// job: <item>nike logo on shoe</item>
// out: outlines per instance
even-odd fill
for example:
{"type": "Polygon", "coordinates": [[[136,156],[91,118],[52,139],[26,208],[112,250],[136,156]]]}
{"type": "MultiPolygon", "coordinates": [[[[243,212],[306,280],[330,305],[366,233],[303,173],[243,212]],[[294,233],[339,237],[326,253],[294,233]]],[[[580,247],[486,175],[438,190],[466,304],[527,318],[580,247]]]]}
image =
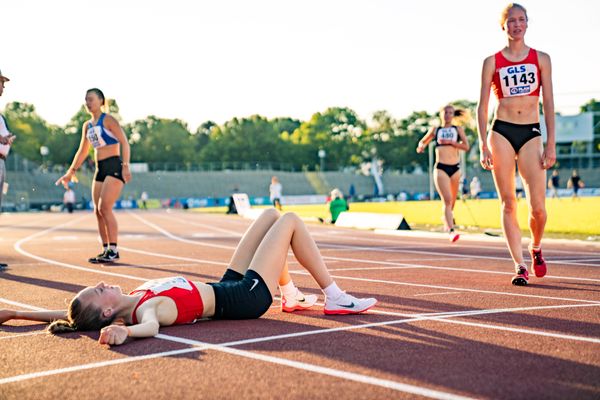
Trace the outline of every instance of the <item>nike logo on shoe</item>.
{"type": "Polygon", "coordinates": [[[346,308],[351,308],[355,307],[355,306],[354,302],[350,303],[349,305],[337,304],[338,306],[346,308]]]}
{"type": "Polygon", "coordinates": [[[258,279],[255,278],[251,280],[255,281],[254,282],[249,291],[252,291],[256,286],[259,282],[258,279]]]}

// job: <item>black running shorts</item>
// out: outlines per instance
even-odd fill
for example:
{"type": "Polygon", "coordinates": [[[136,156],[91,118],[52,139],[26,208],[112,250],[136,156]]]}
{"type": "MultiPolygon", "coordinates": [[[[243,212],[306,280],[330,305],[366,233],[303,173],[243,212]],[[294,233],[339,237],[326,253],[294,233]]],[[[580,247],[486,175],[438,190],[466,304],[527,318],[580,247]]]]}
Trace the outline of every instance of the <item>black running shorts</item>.
{"type": "Polygon", "coordinates": [[[215,294],[215,313],[212,319],[256,319],[263,315],[269,308],[273,301],[271,294],[266,284],[261,276],[256,272],[252,270],[247,270],[245,276],[239,273],[230,269],[229,268],[219,283],[208,283],[213,287],[215,294]]]}
{"type": "Polygon", "coordinates": [[[97,164],[97,168],[95,173],[94,180],[99,182],[103,182],[108,175],[112,177],[120,180],[125,183],[124,179],[122,175],[122,162],[119,156],[114,156],[102,160],[98,160],[97,164]]]}

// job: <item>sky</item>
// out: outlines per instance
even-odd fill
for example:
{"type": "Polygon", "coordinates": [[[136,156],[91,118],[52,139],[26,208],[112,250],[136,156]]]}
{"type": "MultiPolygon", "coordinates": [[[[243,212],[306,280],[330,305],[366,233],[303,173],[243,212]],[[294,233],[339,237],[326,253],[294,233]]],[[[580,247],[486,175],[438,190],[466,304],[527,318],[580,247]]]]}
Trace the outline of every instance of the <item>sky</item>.
{"type": "MultiPolygon", "coordinates": [[[[52,124],[65,125],[82,105],[87,88],[100,87],[108,98],[116,99],[124,123],[151,116],[182,119],[192,131],[208,119],[220,124],[232,118],[259,114],[270,118],[286,116],[308,121],[312,114],[336,106],[353,108],[361,118],[369,121],[374,111],[387,110],[396,118],[404,118],[414,111],[434,112],[450,101],[461,99],[478,101],[482,61],[506,45],[506,37],[498,22],[502,8],[509,2],[494,0],[297,0],[221,0],[217,1],[155,0],[3,0],[0,6],[0,71],[10,79],[0,100],[0,111],[9,101],[31,102],[40,116],[52,124]]],[[[592,98],[600,99],[600,23],[600,1],[588,0],[528,0],[521,2],[528,10],[529,22],[526,44],[550,54],[552,60],[556,110],[566,115],[578,113],[578,107],[592,98]]]]}

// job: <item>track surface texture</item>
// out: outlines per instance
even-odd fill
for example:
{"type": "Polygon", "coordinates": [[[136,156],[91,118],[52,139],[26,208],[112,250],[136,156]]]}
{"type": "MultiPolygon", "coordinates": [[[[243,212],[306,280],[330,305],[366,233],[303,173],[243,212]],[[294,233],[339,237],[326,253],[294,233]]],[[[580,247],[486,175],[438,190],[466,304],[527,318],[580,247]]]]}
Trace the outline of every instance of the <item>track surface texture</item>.
{"type": "MultiPolygon", "coordinates": [[[[384,235],[326,225],[308,225],[338,286],[359,297],[376,297],[380,302],[368,313],[352,316],[324,316],[322,309],[323,294],[290,252],[289,263],[293,280],[304,292],[318,294],[321,302],[311,310],[289,314],[280,312],[278,297],[269,311],[258,320],[232,321],[202,321],[195,324],[162,328],[157,338],[129,340],[122,346],[111,347],[98,344],[98,332],[49,335],[44,324],[26,321],[10,321],[0,327],[0,400],[17,399],[95,398],[208,399],[235,398],[336,399],[473,398],[496,399],[600,399],[600,246],[567,242],[543,244],[549,271],[544,279],[531,278],[527,288],[510,285],[513,267],[504,243],[491,240],[461,240],[453,244],[441,238],[384,235]]],[[[91,213],[59,214],[48,213],[4,214],[0,217],[0,261],[10,264],[0,275],[0,307],[24,310],[66,308],[65,302],[83,288],[104,281],[129,291],[148,279],[180,275],[199,281],[216,281],[223,273],[238,241],[251,221],[239,217],[175,211],[118,211],[120,263],[93,266],[85,261],[99,251],[95,217],[91,213]]]]}

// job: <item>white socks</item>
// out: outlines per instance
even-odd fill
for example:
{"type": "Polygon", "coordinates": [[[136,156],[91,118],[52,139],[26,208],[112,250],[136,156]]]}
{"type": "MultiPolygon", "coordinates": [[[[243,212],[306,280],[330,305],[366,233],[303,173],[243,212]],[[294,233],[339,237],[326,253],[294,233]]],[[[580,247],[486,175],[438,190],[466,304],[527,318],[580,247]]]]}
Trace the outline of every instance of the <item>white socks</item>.
{"type": "Polygon", "coordinates": [[[334,282],[322,290],[327,298],[332,299],[336,299],[340,297],[344,293],[337,285],[335,281],[334,282]]]}
{"type": "Polygon", "coordinates": [[[282,285],[279,286],[282,296],[288,299],[294,298],[299,291],[295,286],[292,280],[290,280],[286,285],[280,286],[282,285]]]}

